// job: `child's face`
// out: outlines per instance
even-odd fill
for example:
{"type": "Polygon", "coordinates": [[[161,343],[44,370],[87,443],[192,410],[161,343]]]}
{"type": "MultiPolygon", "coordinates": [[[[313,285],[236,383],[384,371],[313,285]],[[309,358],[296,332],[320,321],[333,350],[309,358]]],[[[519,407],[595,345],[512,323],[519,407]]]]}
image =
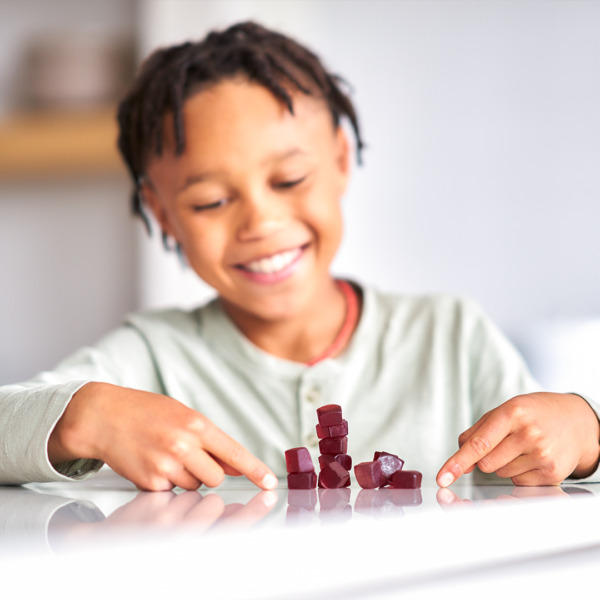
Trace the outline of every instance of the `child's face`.
{"type": "Polygon", "coordinates": [[[175,156],[171,118],[166,119],[164,152],[161,157],[152,157],[147,168],[149,183],[144,188],[145,198],[164,231],[179,243],[190,265],[201,278],[214,288],[229,307],[267,320],[296,316],[314,307],[323,291],[331,282],[329,267],[341,241],[342,225],[340,202],[347,183],[349,164],[347,139],[341,129],[335,130],[329,110],[323,101],[297,93],[293,95],[294,115],[265,88],[242,79],[230,79],[213,86],[187,99],[184,107],[186,148],[182,155],[175,156]]]}

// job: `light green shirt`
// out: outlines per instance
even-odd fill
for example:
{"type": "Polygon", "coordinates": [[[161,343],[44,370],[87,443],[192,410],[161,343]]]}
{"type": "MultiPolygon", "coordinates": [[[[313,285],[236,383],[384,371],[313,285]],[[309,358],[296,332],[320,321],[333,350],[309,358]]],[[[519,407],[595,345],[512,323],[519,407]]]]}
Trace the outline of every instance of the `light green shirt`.
{"type": "MultiPolygon", "coordinates": [[[[356,463],[372,459],[374,451],[390,451],[405,460],[405,468],[419,470],[430,484],[444,461],[457,450],[457,436],[490,409],[518,394],[540,390],[518,353],[475,304],[448,296],[409,296],[385,294],[366,287],[360,321],[348,347],[341,356],[310,366],[273,357],[252,344],[235,326],[216,299],[193,311],[169,310],[131,314],[124,325],[93,345],[82,349],[50,371],[30,381],[0,388],[0,483],[59,480],[89,476],[102,465],[97,461],[74,461],[55,470],[47,459],[47,439],[73,394],[87,381],[101,381],[168,395],[201,412],[270,466],[279,477],[286,477],[284,450],[298,446],[308,446],[318,471],[318,441],[315,434],[316,407],[331,403],[340,404],[349,425],[348,452],[356,463]]],[[[598,406],[588,400],[598,415],[598,406]]]]}

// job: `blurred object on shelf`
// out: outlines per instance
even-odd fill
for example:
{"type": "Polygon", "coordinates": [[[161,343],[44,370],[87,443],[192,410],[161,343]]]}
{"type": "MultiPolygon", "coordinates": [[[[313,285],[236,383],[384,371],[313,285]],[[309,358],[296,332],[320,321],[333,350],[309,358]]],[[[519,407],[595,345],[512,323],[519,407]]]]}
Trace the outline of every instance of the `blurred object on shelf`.
{"type": "Polygon", "coordinates": [[[54,31],[36,35],[27,42],[22,57],[21,78],[17,85],[20,109],[6,115],[0,122],[0,178],[80,176],[124,172],[117,150],[116,104],[132,77],[135,64],[135,46],[133,36],[89,31],[67,32],[54,31]]]}
{"type": "Polygon", "coordinates": [[[83,108],[113,102],[121,95],[134,70],[135,43],[131,37],[95,32],[69,32],[49,32],[31,39],[26,46],[23,58],[24,65],[20,91],[23,104],[32,108],[83,108]]]}

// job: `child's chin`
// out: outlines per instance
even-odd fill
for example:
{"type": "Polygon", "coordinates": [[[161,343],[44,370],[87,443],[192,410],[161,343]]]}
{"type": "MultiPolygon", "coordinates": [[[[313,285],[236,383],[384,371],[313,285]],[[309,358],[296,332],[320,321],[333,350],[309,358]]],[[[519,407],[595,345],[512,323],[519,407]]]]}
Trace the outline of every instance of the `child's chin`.
{"type": "Polygon", "coordinates": [[[299,312],[298,310],[291,307],[285,307],[274,305],[272,306],[261,306],[260,309],[255,310],[252,314],[258,319],[265,322],[275,324],[291,320],[298,316],[299,312]]]}
{"type": "Polygon", "coordinates": [[[300,314],[300,308],[296,302],[274,297],[270,298],[266,295],[260,297],[252,298],[247,295],[243,295],[235,300],[221,297],[229,312],[240,315],[267,323],[274,323],[287,320],[292,319],[300,314]]]}

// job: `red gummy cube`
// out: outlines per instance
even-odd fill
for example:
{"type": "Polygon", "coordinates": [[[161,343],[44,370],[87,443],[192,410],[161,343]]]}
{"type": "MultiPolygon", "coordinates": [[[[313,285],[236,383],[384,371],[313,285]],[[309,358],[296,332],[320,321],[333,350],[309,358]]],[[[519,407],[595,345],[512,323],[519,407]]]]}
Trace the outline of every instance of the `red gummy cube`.
{"type": "Polygon", "coordinates": [[[350,485],[350,475],[348,471],[341,466],[338,462],[334,460],[325,466],[320,472],[318,482],[319,487],[331,489],[338,488],[343,488],[350,485]]]}
{"type": "Polygon", "coordinates": [[[318,424],[316,426],[317,437],[320,439],[326,438],[347,436],[348,432],[348,423],[344,418],[341,423],[336,425],[328,426],[322,426],[318,424]]]}
{"type": "Polygon", "coordinates": [[[403,489],[416,489],[421,487],[422,475],[420,472],[412,470],[399,470],[392,474],[390,483],[392,488],[403,489]]]}
{"type": "Polygon", "coordinates": [[[314,470],[310,472],[290,473],[287,475],[287,479],[288,489],[300,489],[304,490],[316,488],[317,482],[317,476],[314,470]]]}
{"type": "Polygon", "coordinates": [[[389,481],[393,473],[403,468],[404,461],[396,455],[385,452],[375,451],[373,461],[379,461],[381,465],[382,471],[388,481],[389,481]]]}
{"type": "Polygon", "coordinates": [[[323,454],[318,457],[320,468],[323,469],[326,465],[334,460],[338,462],[348,471],[350,471],[352,467],[352,459],[350,455],[343,453],[338,454],[323,454]]]}
{"type": "Polygon", "coordinates": [[[319,442],[319,449],[321,454],[346,454],[347,450],[347,445],[348,439],[346,435],[342,437],[334,437],[321,439],[319,442]]]}
{"type": "Polygon", "coordinates": [[[387,480],[382,471],[381,463],[378,461],[372,461],[360,463],[354,466],[354,471],[357,481],[362,488],[368,489],[372,489],[380,487],[386,484],[387,480]]]}
{"type": "Polygon", "coordinates": [[[312,459],[308,450],[306,447],[299,447],[297,448],[293,448],[285,451],[286,468],[288,473],[307,473],[315,470],[312,459]]]}
{"type": "Polygon", "coordinates": [[[317,414],[319,425],[326,427],[341,424],[343,420],[342,417],[342,410],[340,406],[335,404],[328,404],[330,405],[325,405],[317,409],[317,414]]]}

